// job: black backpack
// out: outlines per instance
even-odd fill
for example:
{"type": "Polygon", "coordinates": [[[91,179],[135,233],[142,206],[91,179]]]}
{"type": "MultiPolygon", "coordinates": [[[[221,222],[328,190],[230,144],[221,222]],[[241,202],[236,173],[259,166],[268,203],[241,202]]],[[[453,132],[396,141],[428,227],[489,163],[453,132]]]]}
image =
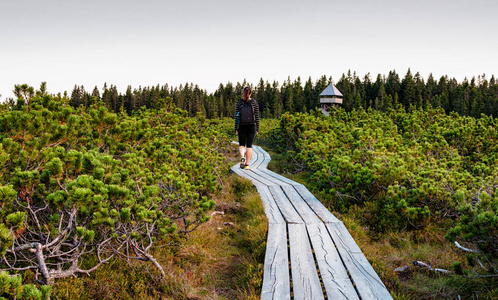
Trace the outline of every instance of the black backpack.
{"type": "Polygon", "coordinates": [[[249,124],[255,124],[254,108],[252,104],[252,99],[248,101],[243,103],[242,107],[240,109],[240,124],[246,125],[249,124]]]}

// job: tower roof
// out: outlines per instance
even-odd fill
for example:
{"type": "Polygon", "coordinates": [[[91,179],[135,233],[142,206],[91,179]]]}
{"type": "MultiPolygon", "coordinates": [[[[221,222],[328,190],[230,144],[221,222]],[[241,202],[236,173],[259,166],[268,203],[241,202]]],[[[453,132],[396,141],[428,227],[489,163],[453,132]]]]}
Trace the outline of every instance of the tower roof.
{"type": "Polygon", "coordinates": [[[319,95],[322,96],[332,96],[343,97],[342,93],[331,83],[330,85],[326,87],[326,89],[319,95]]]}

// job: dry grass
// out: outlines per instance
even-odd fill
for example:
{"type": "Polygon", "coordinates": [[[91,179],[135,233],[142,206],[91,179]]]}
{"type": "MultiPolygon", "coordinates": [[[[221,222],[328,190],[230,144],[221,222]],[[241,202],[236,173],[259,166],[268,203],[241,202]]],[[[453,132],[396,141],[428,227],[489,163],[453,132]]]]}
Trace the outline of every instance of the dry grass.
{"type": "Polygon", "coordinates": [[[497,294],[495,279],[471,279],[467,277],[454,274],[452,268],[453,263],[460,261],[466,270],[470,268],[466,263],[465,253],[458,250],[455,246],[444,239],[445,232],[440,228],[433,226],[428,227],[420,231],[386,233],[381,238],[372,239],[367,228],[361,226],[359,222],[351,217],[335,213],[344,223],[355,240],[384,283],[395,299],[458,299],[459,295],[463,299],[493,299],[497,294]],[[453,273],[447,274],[422,269],[413,265],[413,261],[420,261],[430,265],[434,268],[445,269],[453,273]],[[395,268],[409,266],[409,271],[398,274],[394,273],[395,268]]]}

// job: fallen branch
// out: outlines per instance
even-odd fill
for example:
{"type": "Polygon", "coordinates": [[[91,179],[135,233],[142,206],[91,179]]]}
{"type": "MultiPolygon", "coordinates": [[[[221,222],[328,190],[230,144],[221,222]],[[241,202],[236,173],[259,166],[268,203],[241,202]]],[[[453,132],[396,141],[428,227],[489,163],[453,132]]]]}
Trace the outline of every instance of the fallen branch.
{"type": "MultiPolygon", "coordinates": [[[[479,253],[479,251],[474,249],[470,249],[462,246],[456,241],[454,243],[457,248],[463,251],[468,252],[475,253],[479,253]]],[[[488,270],[478,258],[476,258],[477,261],[481,267],[482,268],[486,271],[488,271],[488,270]]],[[[490,276],[493,277],[494,277],[494,275],[490,276]]]]}
{"type": "Polygon", "coordinates": [[[476,253],[479,251],[477,250],[471,249],[461,246],[456,240],[454,243],[457,248],[463,251],[476,253]]]}
{"type": "Polygon", "coordinates": [[[423,262],[419,261],[415,261],[414,260],[413,265],[419,267],[423,269],[426,269],[431,271],[444,273],[447,274],[451,273],[451,271],[443,269],[437,268],[431,268],[433,267],[423,262]]]}

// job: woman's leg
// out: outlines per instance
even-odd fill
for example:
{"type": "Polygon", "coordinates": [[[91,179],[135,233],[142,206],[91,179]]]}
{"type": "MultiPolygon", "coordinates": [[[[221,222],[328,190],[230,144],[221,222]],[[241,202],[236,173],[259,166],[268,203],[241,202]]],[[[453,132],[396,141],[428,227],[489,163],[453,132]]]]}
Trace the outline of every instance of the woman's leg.
{"type": "Polygon", "coordinates": [[[240,156],[243,157],[244,157],[245,151],[245,146],[240,145],[239,148],[240,156]]]}
{"type": "Polygon", "coordinates": [[[246,148],[246,165],[250,165],[249,164],[252,154],[252,143],[253,143],[256,132],[256,125],[249,127],[249,129],[247,133],[246,148]]]}
{"type": "Polygon", "coordinates": [[[250,159],[251,161],[252,153],[252,146],[250,149],[249,146],[246,150],[246,165],[249,165],[250,159]]]}
{"type": "Polygon", "coordinates": [[[247,134],[247,130],[246,126],[240,125],[242,126],[239,126],[238,134],[239,142],[239,151],[241,158],[241,166],[239,167],[243,168],[246,162],[247,162],[245,157],[246,147],[247,134]]]}

